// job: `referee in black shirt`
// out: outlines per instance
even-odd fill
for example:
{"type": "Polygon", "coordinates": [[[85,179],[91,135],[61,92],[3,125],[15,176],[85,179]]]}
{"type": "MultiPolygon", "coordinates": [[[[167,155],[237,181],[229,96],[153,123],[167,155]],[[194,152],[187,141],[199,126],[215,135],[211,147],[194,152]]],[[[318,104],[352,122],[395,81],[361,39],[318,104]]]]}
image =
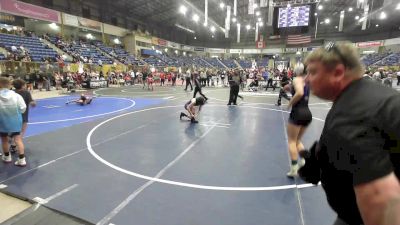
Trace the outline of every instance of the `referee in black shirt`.
{"type": "Polygon", "coordinates": [[[315,50],[306,59],[308,74],[307,79],[314,94],[319,97],[333,102],[332,108],[327,116],[316,156],[317,156],[320,178],[323,187],[326,193],[329,204],[338,215],[335,225],[391,225],[400,224],[400,96],[398,92],[371,81],[362,78],[363,74],[363,68],[357,50],[353,45],[345,43],[338,45],[331,43],[327,47],[315,50]]]}
{"type": "Polygon", "coordinates": [[[285,88],[285,86],[290,84],[290,79],[287,75],[287,73],[288,72],[284,71],[282,76],[281,83],[281,87],[278,98],[276,105],[277,106],[281,106],[281,103],[282,97],[289,101],[290,101],[290,97],[287,94],[285,88]]]}

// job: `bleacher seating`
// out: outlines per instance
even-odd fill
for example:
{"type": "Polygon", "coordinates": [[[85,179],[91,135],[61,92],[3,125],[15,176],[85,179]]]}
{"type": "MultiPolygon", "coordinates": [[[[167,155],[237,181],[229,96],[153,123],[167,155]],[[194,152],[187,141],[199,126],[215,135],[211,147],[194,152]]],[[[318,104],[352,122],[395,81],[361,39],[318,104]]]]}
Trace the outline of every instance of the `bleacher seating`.
{"type": "Polygon", "coordinates": [[[169,55],[158,55],[155,57],[162,61],[168,66],[173,66],[177,67],[180,66],[178,61],[177,60],[173,58],[168,56],[169,55]]]}
{"type": "Polygon", "coordinates": [[[151,57],[145,58],[142,60],[144,61],[148,64],[152,65],[153,66],[160,67],[167,66],[165,62],[164,62],[160,59],[153,56],[149,56],[151,57]]]}
{"type": "Polygon", "coordinates": [[[252,67],[252,62],[249,60],[239,60],[238,63],[240,64],[243,69],[248,69],[252,67]]]}
{"type": "Polygon", "coordinates": [[[367,66],[373,65],[374,64],[386,57],[390,55],[390,53],[374,53],[372,54],[367,55],[363,57],[362,58],[362,62],[367,66]]]}
{"type": "Polygon", "coordinates": [[[219,62],[220,61],[216,58],[205,58],[206,61],[214,67],[222,69],[223,68],[225,67],[219,62]]]}
{"type": "MultiPolygon", "coordinates": [[[[61,50],[63,50],[68,54],[72,56],[76,59],[80,59],[78,60],[84,62],[83,58],[87,57],[87,62],[88,62],[90,58],[94,64],[98,64],[99,60],[101,60],[103,65],[104,64],[113,64],[114,60],[110,58],[97,49],[96,50],[96,46],[89,43],[84,42],[80,41],[68,42],[61,40],[67,45],[61,50]]],[[[51,43],[57,46],[57,42],[60,38],[50,36],[48,38],[51,43]]]]}
{"type": "Polygon", "coordinates": [[[395,54],[391,54],[377,62],[372,65],[381,66],[399,66],[400,64],[400,53],[393,53],[395,54]]]}
{"type": "Polygon", "coordinates": [[[134,55],[130,54],[125,50],[121,47],[119,46],[112,48],[114,47],[109,47],[105,46],[102,42],[99,41],[94,43],[99,49],[106,53],[110,55],[121,62],[127,65],[131,64],[136,65],[143,65],[143,62],[135,57],[134,55]]]}
{"type": "Polygon", "coordinates": [[[45,58],[49,58],[55,61],[57,56],[57,52],[49,47],[43,43],[41,41],[38,37],[25,37],[13,35],[5,34],[0,34],[0,45],[8,50],[10,50],[12,46],[14,46],[18,48],[21,46],[28,50],[29,53],[32,60],[32,61],[41,62],[45,60],[45,58]]]}
{"type": "Polygon", "coordinates": [[[113,60],[99,51],[100,50],[97,50],[95,46],[88,43],[83,42],[79,43],[73,44],[68,48],[67,49],[67,53],[72,52],[70,53],[74,53],[78,55],[82,58],[82,57],[86,57],[88,59],[92,59],[93,63],[98,63],[100,59],[101,60],[103,64],[113,64],[113,60]]]}
{"type": "Polygon", "coordinates": [[[237,66],[233,59],[222,59],[221,61],[226,67],[231,68],[236,68],[237,66]]]}
{"type": "Polygon", "coordinates": [[[256,60],[257,66],[260,67],[267,67],[269,63],[269,59],[267,58],[264,58],[256,60]]]}
{"type": "Polygon", "coordinates": [[[206,68],[210,67],[210,64],[208,63],[207,62],[205,59],[198,57],[193,57],[192,59],[194,63],[194,65],[195,65],[199,67],[206,68]]]}

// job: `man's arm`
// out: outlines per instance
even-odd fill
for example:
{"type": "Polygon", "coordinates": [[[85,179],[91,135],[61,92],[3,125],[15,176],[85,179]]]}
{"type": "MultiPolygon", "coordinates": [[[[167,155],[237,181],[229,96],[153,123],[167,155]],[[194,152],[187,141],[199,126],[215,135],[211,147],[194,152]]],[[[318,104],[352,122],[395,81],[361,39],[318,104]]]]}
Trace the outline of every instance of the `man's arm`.
{"type": "Polygon", "coordinates": [[[365,225],[392,225],[399,224],[394,221],[400,222],[400,186],[399,181],[395,175],[392,173],[386,176],[364,184],[357,185],[354,189],[356,194],[357,202],[359,209],[365,225]]]}
{"type": "Polygon", "coordinates": [[[400,94],[395,94],[397,95],[392,96],[384,101],[382,106],[377,108],[379,108],[379,110],[376,115],[379,115],[379,122],[380,120],[382,126],[387,133],[391,133],[395,135],[399,140],[400,138],[400,118],[399,114],[400,110],[400,94]]]}
{"type": "Polygon", "coordinates": [[[18,93],[17,96],[17,102],[16,102],[18,107],[20,111],[20,113],[24,113],[26,111],[26,107],[27,107],[24,100],[23,101],[22,95],[21,97],[18,93]]]}

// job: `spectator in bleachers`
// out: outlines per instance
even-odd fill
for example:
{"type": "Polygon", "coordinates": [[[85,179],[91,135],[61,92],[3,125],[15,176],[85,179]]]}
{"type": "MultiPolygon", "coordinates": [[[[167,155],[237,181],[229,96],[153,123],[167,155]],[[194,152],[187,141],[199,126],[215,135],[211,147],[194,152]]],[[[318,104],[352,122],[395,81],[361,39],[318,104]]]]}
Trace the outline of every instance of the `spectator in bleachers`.
{"type": "Polygon", "coordinates": [[[11,45],[11,50],[13,53],[17,53],[18,51],[17,47],[14,45],[12,47],[11,45]]]}

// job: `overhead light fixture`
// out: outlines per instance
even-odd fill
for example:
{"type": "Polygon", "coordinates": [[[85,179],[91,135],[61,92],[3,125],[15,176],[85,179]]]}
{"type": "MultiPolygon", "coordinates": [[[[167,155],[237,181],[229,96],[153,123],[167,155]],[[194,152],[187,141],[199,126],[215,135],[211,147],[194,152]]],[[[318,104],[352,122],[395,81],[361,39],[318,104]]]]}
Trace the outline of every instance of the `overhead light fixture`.
{"type": "Polygon", "coordinates": [[[115,44],[120,44],[121,43],[119,39],[117,38],[116,38],[113,40],[115,44]]]}
{"type": "Polygon", "coordinates": [[[187,9],[187,7],[183,5],[181,5],[179,9],[179,12],[184,15],[186,15],[187,9]]]}
{"type": "Polygon", "coordinates": [[[258,5],[256,4],[254,4],[254,9],[258,8],[258,5]]]}
{"type": "Polygon", "coordinates": [[[335,26],[335,29],[338,29],[338,26],[335,26]]]}
{"type": "Polygon", "coordinates": [[[379,18],[380,19],[382,20],[387,18],[387,16],[385,12],[381,12],[379,18]]]}
{"type": "Polygon", "coordinates": [[[379,24],[376,24],[376,27],[379,27],[379,24]]]}
{"type": "Polygon", "coordinates": [[[214,33],[216,29],[214,26],[211,26],[210,31],[214,33]]]}
{"type": "Polygon", "coordinates": [[[318,8],[318,10],[322,10],[323,9],[323,5],[319,5],[318,8]]]}
{"type": "Polygon", "coordinates": [[[263,27],[263,22],[260,22],[258,23],[260,27],[263,27]]]}
{"type": "Polygon", "coordinates": [[[330,23],[330,19],[328,18],[327,17],[324,21],[325,24],[329,24],[330,23]]]}
{"type": "Polygon", "coordinates": [[[212,35],[212,39],[213,38],[216,36],[212,35]]]}
{"type": "Polygon", "coordinates": [[[195,14],[192,16],[192,20],[197,23],[199,20],[199,15],[195,14]]]}
{"type": "Polygon", "coordinates": [[[236,17],[232,18],[232,22],[234,22],[234,23],[238,20],[235,18],[236,17]]]}
{"type": "Polygon", "coordinates": [[[258,10],[256,13],[256,16],[259,16],[260,14],[260,12],[258,10]]]}
{"type": "Polygon", "coordinates": [[[94,39],[94,36],[90,33],[89,33],[86,35],[87,39],[94,39]]]}
{"type": "Polygon", "coordinates": [[[351,7],[347,10],[350,12],[354,11],[353,10],[353,8],[351,7]]]}
{"type": "Polygon", "coordinates": [[[175,24],[175,26],[186,31],[191,33],[195,33],[196,32],[192,30],[179,24],[175,24]]]}
{"type": "Polygon", "coordinates": [[[247,26],[246,24],[246,29],[249,30],[250,30],[251,26],[248,24],[247,26]]]}
{"type": "Polygon", "coordinates": [[[221,10],[222,9],[226,6],[225,5],[222,1],[219,6],[220,6],[221,10]]]}
{"type": "Polygon", "coordinates": [[[317,14],[319,13],[314,13],[315,16],[319,15],[317,14]]]}
{"type": "Polygon", "coordinates": [[[359,18],[361,17],[357,16],[356,15],[355,20],[359,20],[359,18]]]}
{"type": "Polygon", "coordinates": [[[195,35],[194,39],[196,40],[197,38],[195,35]]]}
{"type": "Polygon", "coordinates": [[[50,26],[49,27],[54,30],[58,29],[58,27],[56,23],[52,23],[48,25],[50,26]]]}
{"type": "Polygon", "coordinates": [[[259,23],[260,22],[263,20],[260,18],[257,19],[259,23]]]}

